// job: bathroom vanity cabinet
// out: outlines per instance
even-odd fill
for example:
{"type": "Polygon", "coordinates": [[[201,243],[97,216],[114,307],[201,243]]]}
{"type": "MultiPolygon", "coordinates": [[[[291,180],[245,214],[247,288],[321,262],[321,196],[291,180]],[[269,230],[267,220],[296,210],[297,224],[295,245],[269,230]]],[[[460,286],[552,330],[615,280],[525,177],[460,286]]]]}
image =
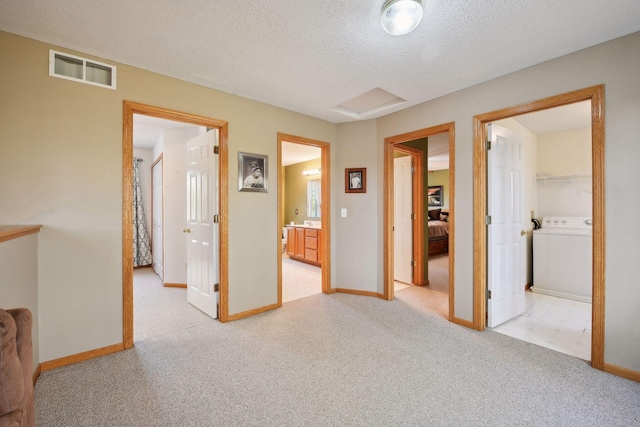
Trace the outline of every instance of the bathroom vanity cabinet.
{"type": "Polygon", "coordinates": [[[317,228],[304,226],[287,226],[287,253],[290,258],[296,260],[319,266],[321,266],[321,236],[322,230],[317,228]]]}

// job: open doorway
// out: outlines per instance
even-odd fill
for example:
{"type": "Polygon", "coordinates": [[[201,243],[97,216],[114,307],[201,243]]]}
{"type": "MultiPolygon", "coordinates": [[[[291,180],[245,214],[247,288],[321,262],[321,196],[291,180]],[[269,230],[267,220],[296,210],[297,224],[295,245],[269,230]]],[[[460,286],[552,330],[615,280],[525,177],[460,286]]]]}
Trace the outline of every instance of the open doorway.
{"type": "MultiPolygon", "coordinates": [[[[217,162],[212,147],[217,139],[217,130],[176,121],[138,114],[133,115],[133,137],[134,171],[137,172],[134,190],[134,263],[133,283],[134,291],[134,338],[136,342],[150,338],[167,327],[165,319],[166,313],[175,311],[178,305],[191,305],[212,318],[217,318],[217,295],[212,288],[217,281],[216,252],[219,246],[212,226],[213,214],[206,211],[216,209],[217,185],[208,169],[215,169],[217,162]],[[185,191],[185,176],[191,177],[186,181],[193,191],[185,191]],[[204,174],[196,172],[194,168],[204,170],[204,174]],[[198,221],[198,215],[205,217],[203,221],[198,221]],[[206,253],[200,251],[204,246],[206,253]]],[[[201,315],[185,307],[182,316],[182,325],[201,321],[201,315]]]]}
{"type": "Polygon", "coordinates": [[[330,292],[330,227],[329,214],[330,210],[329,147],[329,143],[278,133],[278,140],[278,222],[279,237],[278,264],[278,305],[322,292],[326,293],[330,292]]]}
{"type": "MultiPolygon", "coordinates": [[[[393,299],[397,290],[406,289],[407,285],[417,288],[422,286],[425,292],[437,291],[443,294],[444,301],[432,307],[452,321],[456,321],[454,313],[454,246],[455,224],[454,217],[455,185],[454,124],[450,123],[385,139],[385,193],[384,274],[385,280],[384,295],[386,299],[393,299]],[[433,234],[437,222],[443,225],[438,239],[433,234]],[[396,268],[396,263],[403,263],[402,267],[411,267],[408,271],[396,268]],[[441,171],[438,183],[434,181],[436,170],[441,171]],[[439,193],[430,194],[430,187],[438,187],[439,193]]],[[[433,293],[433,298],[437,299],[438,295],[433,293]]]]}
{"type": "MultiPolygon", "coordinates": [[[[219,190],[216,202],[219,206],[219,217],[215,219],[219,225],[219,251],[217,257],[219,268],[219,290],[220,294],[219,313],[219,319],[224,322],[228,320],[228,281],[227,258],[228,233],[227,229],[228,183],[227,162],[228,126],[226,122],[195,115],[173,111],[151,106],[125,101],[123,111],[123,219],[122,242],[123,250],[122,254],[123,282],[123,340],[125,349],[133,347],[133,250],[132,235],[133,224],[132,220],[133,200],[133,130],[134,114],[153,117],[217,130],[219,137],[219,146],[217,150],[219,157],[219,165],[216,175],[219,190]]],[[[163,275],[166,282],[167,267],[165,262],[163,275]]],[[[166,259],[166,247],[163,252],[166,259]]]]}
{"type": "MultiPolygon", "coordinates": [[[[521,201],[521,236],[515,237],[524,247],[524,261],[521,272],[526,289],[518,289],[524,304],[520,310],[492,325],[491,299],[488,304],[488,325],[494,331],[586,360],[590,360],[591,341],[592,285],[591,275],[592,229],[592,178],[591,109],[590,100],[495,121],[488,125],[495,128],[491,134],[508,132],[519,141],[522,153],[520,174],[522,178],[521,201]]],[[[500,257],[491,257],[491,236],[489,242],[489,269],[493,260],[498,261],[500,257]]],[[[494,205],[495,198],[488,192],[489,208],[494,205]]],[[[490,182],[493,173],[489,172],[489,189],[495,186],[490,182]]],[[[488,286],[491,291],[491,271],[488,286]]]]}
{"type": "MultiPolygon", "coordinates": [[[[490,264],[497,259],[489,252],[491,233],[488,229],[493,226],[493,220],[489,214],[489,205],[495,197],[489,197],[488,184],[492,181],[487,177],[490,173],[486,153],[489,130],[487,125],[504,119],[513,118],[521,114],[545,110],[586,101],[590,103],[589,113],[591,122],[589,132],[591,136],[591,199],[592,203],[590,219],[592,228],[591,251],[592,274],[591,279],[591,363],[594,368],[604,369],[604,265],[605,261],[604,242],[604,130],[603,104],[604,86],[597,86],[540,100],[474,117],[474,267],[474,327],[480,331],[487,326],[487,308],[495,296],[488,281],[490,264]]],[[[517,282],[513,294],[524,290],[525,283],[517,282]]],[[[528,238],[528,231],[523,227],[516,239],[528,238]]],[[[498,264],[496,268],[501,268],[512,264],[504,262],[498,264]]],[[[531,215],[527,208],[524,213],[527,216],[531,215]]],[[[535,274],[532,279],[535,288],[535,274]]]]}

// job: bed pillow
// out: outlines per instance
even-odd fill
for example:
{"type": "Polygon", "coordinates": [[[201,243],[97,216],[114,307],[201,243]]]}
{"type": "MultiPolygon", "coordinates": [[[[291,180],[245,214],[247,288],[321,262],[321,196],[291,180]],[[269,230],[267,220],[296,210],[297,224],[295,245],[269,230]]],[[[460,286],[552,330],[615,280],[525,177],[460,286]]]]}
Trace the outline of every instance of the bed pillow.
{"type": "Polygon", "coordinates": [[[435,209],[433,210],[429,210],[428,212],[429,220],[439,220],[440,218],[441,209],[435,209]]]}

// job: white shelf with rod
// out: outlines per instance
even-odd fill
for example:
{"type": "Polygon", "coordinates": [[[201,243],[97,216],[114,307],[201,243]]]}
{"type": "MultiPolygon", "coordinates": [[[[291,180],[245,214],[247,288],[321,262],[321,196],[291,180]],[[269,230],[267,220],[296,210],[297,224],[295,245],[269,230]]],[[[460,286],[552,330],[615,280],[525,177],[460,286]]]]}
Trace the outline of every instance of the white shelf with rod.
{"type": "Polygon", "coordinates": [[[592,178],[592,174],[585,174],[563,175],[557,175],[541,174],[537,173],[536,176],[536,182],[572,182],[576,180],[581,179],[592,178]]]}

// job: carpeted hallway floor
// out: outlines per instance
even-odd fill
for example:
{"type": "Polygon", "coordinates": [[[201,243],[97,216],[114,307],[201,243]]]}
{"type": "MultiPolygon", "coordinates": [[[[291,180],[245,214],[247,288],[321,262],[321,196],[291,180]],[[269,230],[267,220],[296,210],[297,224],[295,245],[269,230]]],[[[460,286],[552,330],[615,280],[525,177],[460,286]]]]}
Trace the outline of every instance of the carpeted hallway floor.
{"type": "Polygon", "coordinates": [[[476,332],[451,323],[429,308],[438,292],[412,287],[398,292],[394,301],[344,294],[316,295],[291,302],[277,310],[224,324],[208,318],[186,303],[183,290],[163,288],[146,279],[147,289],[140,291],[136,277],[136,344],[133,349],[43,373],[36,386],[36,418],[38,426],[375,426],[416,425],[505,426],[623,426],[640,425],[640,384],[595,370],[581,360],[489,331],[476,332]],[[151,312],[146,321],[158,323],[147,327],[140,325],[139,303],[146,299],[151,312]]]}

